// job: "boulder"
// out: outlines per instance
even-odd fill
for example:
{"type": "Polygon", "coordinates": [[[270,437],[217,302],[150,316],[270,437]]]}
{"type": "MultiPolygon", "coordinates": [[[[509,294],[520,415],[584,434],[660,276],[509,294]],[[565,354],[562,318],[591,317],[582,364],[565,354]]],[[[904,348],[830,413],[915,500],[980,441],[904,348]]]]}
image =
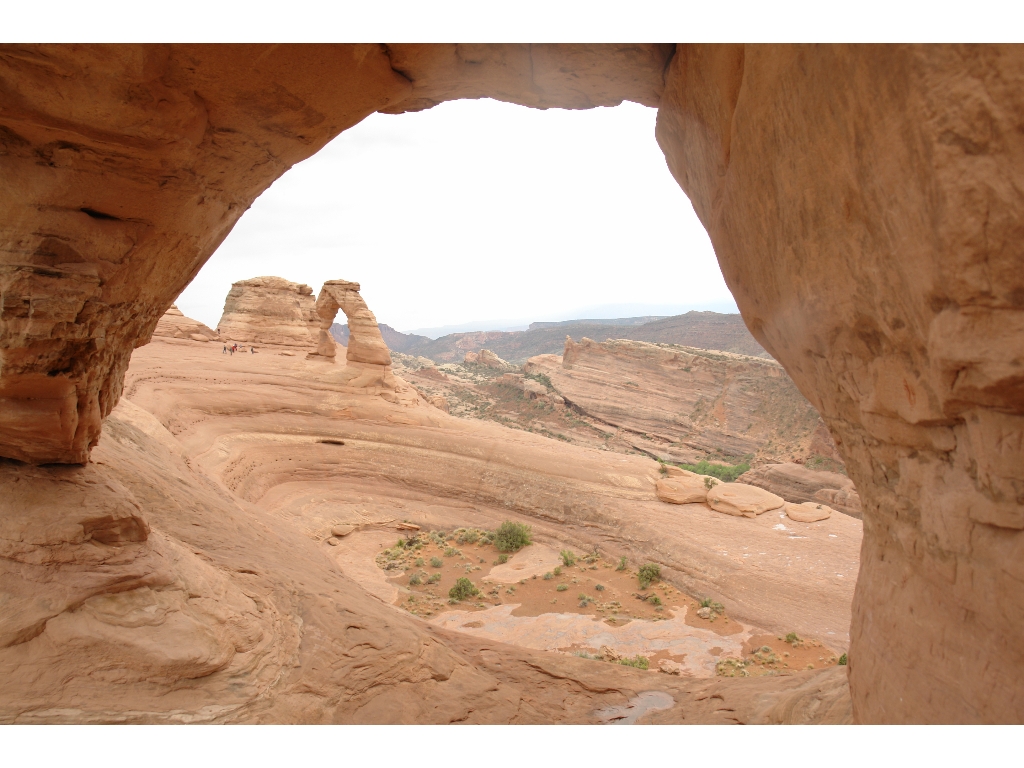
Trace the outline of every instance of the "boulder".
{"type": "Polygon", "coordinates": [[[350,524],[340,524],[332,527],[331,532],[334,537],[343,537],[348,535],[355,530],[355,526],[350,524]]]}
{"type": "Polygon", "coordinates": [[[840,511],[855,517],[861,517],[860,499],[851,480],[845,475],[839,473],[810,469],[797,463],[781,463],[777,464],[767,464],[748,471],[738,478],[740,482],[762,488],[783,498],[787,501],[796,504],[813,501],[817,503],[825,502],[830,504],[840,511]]]}
{"type": "Polygon", "coordinates": [[[668,477],[672,478],[685,477],[703,477],[695,473],[671,464],[662,464],[663,467],[667,473],[668,477]]]}
{"type": "Polygon", "coordinates": [[[833,510],[829,507],[821,503],[807,502],[796,504],[786,502],[784,509],[786,514],[792,521],[807,523],[815,522],[829,518],[833,510]]]}
{"type": "Polygon", "coordinates": [[[203,342],[209,342],[210,338],[202,334],[198,333],[189,333],[189,338],[194,341],[203,342]]]}
{"type": "Polygon", "coordinates": [[[698,476],[692,477],[680,477],[661,479],[656,483],[656,492],[658,499],[664,502],[675,504],[702,503],[706,501],[708,495],[708,491],[702,478],[698,476]]]}
{"type": "Polygon", "coordinates": [[[430,404],[446,413],[450,413],[449,403],[445,397],[440,395],[433,395],[425,398],[430,404]]]}
{"type": "Polygon", "coordinates": [[[784,499],[774,494],[755,486],[736,482],[718,484],[707,493],[707,503],[714,510],[727,514],[752,518],[771,510],[783,507],[785,503],[784,499]]]}

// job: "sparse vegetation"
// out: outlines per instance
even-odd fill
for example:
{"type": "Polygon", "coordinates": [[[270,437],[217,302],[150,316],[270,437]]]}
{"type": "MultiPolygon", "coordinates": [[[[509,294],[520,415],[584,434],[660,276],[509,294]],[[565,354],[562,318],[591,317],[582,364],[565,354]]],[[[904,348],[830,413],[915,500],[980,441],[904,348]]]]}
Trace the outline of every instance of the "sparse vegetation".
{"type": "Polygon", "coordinates": [[[433,573],[428,579],[428,583],[432,584],[440,581],[442,577],[441,573],[433,573]]]}
{"type": "Polygon", "coordinates": [[[497,561],[499,565],[507,563],[509,558],[507,554],[502,553],[498,557],[497,561]]]}
{"type": "Polygon", "coordinates": [[[566,584],[560,584],[556,587],[556,591],[563,592],[563,591],[567,591],[568,587],[566,584]]]}
{"type": "Polygon", "coordinates": [[[624,556],[622,556],[616,569],[618,571],[622,571],[626,570],[627,564],[627,558],[624,556]]]}
{"type": "Polygon", "coordinates": [[[710,476],[705,476],[704,480],[704,484],[705,488],[709,491],[713,489],[718,483],[716,479],[710,476]]]}
{"type": "Polygon", "coordinates": [[[742,474],[750,469],[749,458],[745,457],[742,462],[732,465],[728,464],[712,463],[705,459],[695,464],[679,464],[682,468],[695,473],[716,478],[723,482],[733,482],[742,474]]]}
{"type": "Polygon", "coordinates": [[[525,524],[512,521],[505,521],[499,528],[495,537],[495,545],[500,552],[515,552],[531,543],[532,527],[525,524]]]}
{"type": "Polygon", "coordinates": [[[443,565],[443,560],[436,556],[435,556],[430,559],[430,563],[431,567],[436,568],[441,568],[443,565]]]}
{"type": "Polygon", "coordinates": [[[414,565],[417,567],[422,567],[426,564],[423,558],[416,558],[414,565]]]}
{"type": "Polygon", "coordinates": [[[800,642],[800,638],[798,636],[795,632],[789,632],[785,637],[785,642],[795,646],[796,644],[800,642]]]}
{"type": "Polygon", "coordinates": [[[606,587],[602,584],[596,584],[594,588],[595,588],[595,591],[604,591],[606,587]]]}
{"type": "Polygon", "coordinates": [[[638,577],[641,588],[644,589],[648,588],[652,582],[660,580],[660,565],[652,563],[648,563],[640,567],[638,573],[638,577]]]}
{"type": "Polygon", "coordinates": [[[658,595],[652,595],[647,599],[651,604],[659,607],[662,603],[658,595]]]}
{"type": "Polygon", "coordinates": [[[543,579],[545,580],[549,580],[553,579],[553,574],[550,572],[545,572],[547,573],[543,574],[543,579]]]}
{"type": "Polygon", "coordinates": [[[452,547],[447,547],[444,551],[444,557],[452,557],[462,554],[459,550],[452,547]]]}
{"type": "Polygon", "coordinates": [[[715,601],[709,597],[704,597],[698,601],[699,608],[708,608],[712,614],[724,614],[725,610],[724,605],[715,601]]]}
{"type": "Polygon", "coordinates": [[[840,665],[844,665],[844,666],[848,664],[848,658],[847,653],[843,653],[839,658],[837,664],[840,665]]]}
{"type": "Polygon", "coordinates": [[[562,572],[561,566],[557,566],[554,570],[553,572],[554,576],[560,576],[562,572]]]}
{"type": "Polygon", "coordinates": [[[449,591],[449,598],[456,601],[460,601],[479,594],[479,590],[475,586],[467,577],[460,577],[455,584],[449,591]]]}
{"type": "Polygon", "coordinates": [[[417,586],[422,584],[422,578],[420,574],[416,573],[411,576],[408,583],[412,586],[417,586]]]}
{"type": "Polygon", "coordinates": [[[576,561],[576,557],[574,553],[570,550],[561,550],[560,554],[563,564],[567,567],[574,565],[576,561]]]}
{"type": "Polygon", "coordinates": [[[643,670],[648,670],[650,665],[649,659],[639,654],[632,658],[627,658],[619,659],[618,663],[622,665],[632,667],[643,670]]]}

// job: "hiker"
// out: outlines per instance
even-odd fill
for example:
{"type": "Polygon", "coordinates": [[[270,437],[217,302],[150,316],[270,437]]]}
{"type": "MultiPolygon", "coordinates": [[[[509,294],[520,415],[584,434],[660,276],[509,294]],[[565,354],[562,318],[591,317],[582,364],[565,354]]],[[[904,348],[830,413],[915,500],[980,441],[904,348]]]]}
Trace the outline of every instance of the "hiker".
{"type": "Polygon", "coordinates": [[[254,347],[250,346],[250,352],[251,354],[255,354],[255,352],[254,347]]]}
{"type": "Polygon", "coordinates": [[[228,349],[226,344],[224,344],[223,347],[222,354],[226,354],[228,353],[228,349]]]}

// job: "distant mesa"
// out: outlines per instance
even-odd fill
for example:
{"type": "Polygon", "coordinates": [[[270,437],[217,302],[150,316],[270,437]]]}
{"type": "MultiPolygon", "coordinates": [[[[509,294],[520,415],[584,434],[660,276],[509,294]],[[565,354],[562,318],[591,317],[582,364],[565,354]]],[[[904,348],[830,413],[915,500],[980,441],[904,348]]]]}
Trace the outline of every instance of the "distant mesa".
{"type": "Polygon", "coordinates": [[[226,297],[223,314],[218,325],[219,336],[226,341],[310,348],[317,347],[320,323],[310,285],[291,282],[281,277],[265,276],[235,282],[226,297]]]}

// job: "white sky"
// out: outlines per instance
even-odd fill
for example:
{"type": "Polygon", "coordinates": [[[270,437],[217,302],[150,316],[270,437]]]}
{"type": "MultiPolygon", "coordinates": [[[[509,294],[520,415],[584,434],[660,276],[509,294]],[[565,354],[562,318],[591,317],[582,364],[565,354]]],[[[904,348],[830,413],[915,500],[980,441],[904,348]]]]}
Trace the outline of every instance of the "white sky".
{"type": "Polygon", "coordinates": [[[183,312],[215,328],[232,281],[270,274],[311,285],[316,293],[325,280],[338,278],[361,282],[362,294],[379,321],[405,331],[453,325],[501,328],[542,320],[672,314],[696,307],[736,312],[707,236],[690,203],[671,176],[654,136],[656,110],[632,104],[589,110],[536,110],[489,100],[447,102],[427,111],[400,115],[374,114],[340,136],[315,156],[295,166],[258,199],[176,303],[183,312]]]}

